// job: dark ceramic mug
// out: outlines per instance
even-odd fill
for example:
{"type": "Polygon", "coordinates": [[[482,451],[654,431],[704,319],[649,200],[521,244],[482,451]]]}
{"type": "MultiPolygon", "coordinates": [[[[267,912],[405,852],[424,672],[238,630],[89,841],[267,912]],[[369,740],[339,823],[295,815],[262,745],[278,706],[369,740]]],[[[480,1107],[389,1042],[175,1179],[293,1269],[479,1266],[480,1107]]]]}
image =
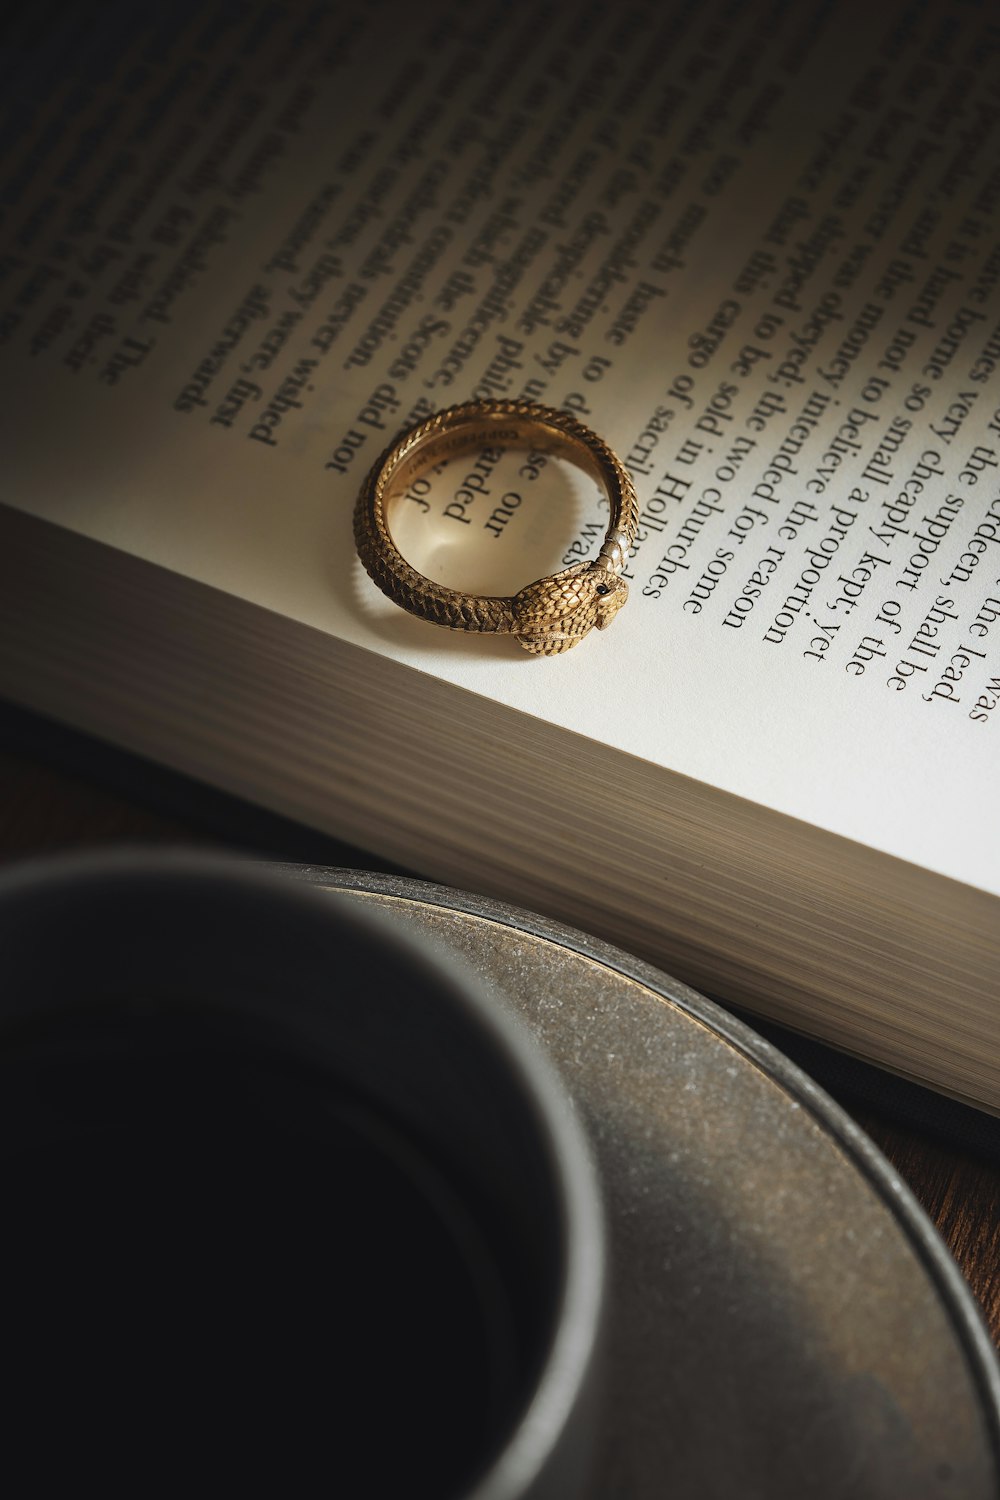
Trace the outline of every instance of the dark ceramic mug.
{"type": "Polygon", "coordinates": [[[394,925],[347,902],[244,865],[183,855],[116,854],[24,866],[0,879],[0,1268],[7,1309],[0,1346],[5,1388],[18,1393],[5,1415],[7,1461],[12,1437],[34,1463],[39,1486],[66,1461],[110,1491],[190,1493],[268,1489],[285,1494],[538,1500],[584,1493],[594,1421],[604,1283],[604,1222],[589,1150],[558,1081],[519,1023],[493,1006],[473,977],[400,937],[394,925]]]}

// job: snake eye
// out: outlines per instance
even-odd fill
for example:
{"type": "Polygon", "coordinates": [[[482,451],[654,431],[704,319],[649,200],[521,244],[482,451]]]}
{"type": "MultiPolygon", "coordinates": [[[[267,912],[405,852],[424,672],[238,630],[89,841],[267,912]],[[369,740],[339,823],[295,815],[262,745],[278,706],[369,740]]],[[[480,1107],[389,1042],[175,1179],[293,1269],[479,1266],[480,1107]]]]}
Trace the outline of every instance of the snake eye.
{"type": "Polygon", "coordinates": [[[602,584],[596,585],[596,592],[598,595],[605,596],[611,592],[608,586],[602,584]]]}

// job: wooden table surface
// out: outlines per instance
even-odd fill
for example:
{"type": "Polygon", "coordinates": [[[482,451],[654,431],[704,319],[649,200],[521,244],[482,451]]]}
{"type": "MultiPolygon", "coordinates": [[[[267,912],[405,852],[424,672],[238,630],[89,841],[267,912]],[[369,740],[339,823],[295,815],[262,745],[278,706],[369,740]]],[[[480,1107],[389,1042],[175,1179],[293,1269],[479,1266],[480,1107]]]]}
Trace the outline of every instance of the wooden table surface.
{"type": "MultiPolygon", "coordinates": [[[[0,750],[0,862],[48,852],[95,847],[122,841],[220,846],[229,841],[204,823],[196,812],[185,815],[165,814],[131,785],[124,792],[101,779],[25,750],[0,750]]],[[[909,1127],[866,1110],[851,1111],[913,1191],[949,1247],[982,1308],[995,1345],[1000,1349],[1000,1164],[945,1144],[909,1127]]],[[[302,858],[317,857],[311,851],[302,858]]]]}

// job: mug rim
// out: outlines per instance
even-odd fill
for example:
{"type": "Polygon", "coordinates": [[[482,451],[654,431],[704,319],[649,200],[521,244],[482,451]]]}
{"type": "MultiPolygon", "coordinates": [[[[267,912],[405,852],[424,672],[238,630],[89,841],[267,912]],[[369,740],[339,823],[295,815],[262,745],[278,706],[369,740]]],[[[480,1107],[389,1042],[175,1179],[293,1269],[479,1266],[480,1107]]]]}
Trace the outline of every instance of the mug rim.
{"type": "MultiPolygon", "coordinates": [[[[452,954],[437,950],[378,911],[363,909],[339,893],[319,889],[262,860],[182,847],[114,847],[33,857],[0,870],[0,913],[12,902],[44,903],[71,895],[77,886],[104,887],[101,899],[113,902],[116,886],[166,899],[201,884],[210,900],[212,891],[274,899],[321,923],[333,923],[389,948],[483,1035],[511,1075],[544,1155],[563,1233],[550,1332],[534,1379],[526,1388],[518,1417],[502,1436],[490,1462],[466,1490],[462,1500],[523,1500],[544,1492],[544,1478],[572,1437],[573,1422],[592,1395],[604,1326],[607,1277],[607,1227],[600,1184],[592,1150],[561,1078],[522,1020],[499,1002],[479,975],[452,954]]],[[[4,956],[0,943],[0,981],[4,956]]]]}

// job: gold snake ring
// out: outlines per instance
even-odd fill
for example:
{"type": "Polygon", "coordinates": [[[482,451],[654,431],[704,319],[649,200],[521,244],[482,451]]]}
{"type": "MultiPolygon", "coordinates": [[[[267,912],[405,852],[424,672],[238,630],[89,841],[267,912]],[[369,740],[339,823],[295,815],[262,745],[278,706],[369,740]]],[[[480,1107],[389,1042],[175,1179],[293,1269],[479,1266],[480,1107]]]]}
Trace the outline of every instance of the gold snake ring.
{"type": "Polygon", "coordinates": [[[446,627],[472,632],[513,634],[530,653],[553,656],[571,648],[595,626],[606,629],[628,596],[628,585],[621,576],[635,539],[639,511],[630,475],[612,450],[593,432],[568,413],[521,399],[472,401],[446,408],[406,429],[382,454],[365,479],[355,508],[354,533],[360,558],[373,581],[396,604],[416,616],[446,627]],[[523,448],[552,453],[574,464],[601,486],[609,503],[611,521],[597,557],[531,583],[511,597],[474,595],[445,587],[423,576],[404,559],[392,539],[386,519],[389,506],[422,474],[448,458],[487,448],[523,448]]]}

